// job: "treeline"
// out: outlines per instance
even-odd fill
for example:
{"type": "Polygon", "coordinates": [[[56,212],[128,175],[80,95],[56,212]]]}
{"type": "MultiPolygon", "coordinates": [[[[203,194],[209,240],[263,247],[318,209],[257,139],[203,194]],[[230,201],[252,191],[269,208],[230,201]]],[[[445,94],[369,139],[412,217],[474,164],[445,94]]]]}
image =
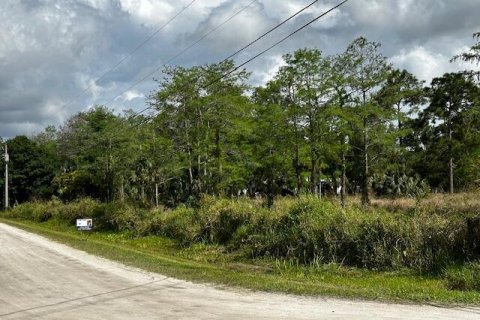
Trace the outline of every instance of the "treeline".
{"type": "MultiPolygon", "coordinates": [[[[53,196],[67,201],[86,196],[108,202],[115,200],[174,206],[179,203],[194,203],[204,194],[227,196],[264,195],[270,204],[277,195],[338,193],[343,202],[347,194],[361,193],[363,203],[369,203],[371,194],[382,196],[420,196],[432,190],[446,193],[475,188],[480,176],[480,87],[475,72],[449,73],[434,79],[428,87],[406,70],[395,70],[380,51],[380,45],[358,37],[340,55],[326,56],[316,49],[303,49],[284,56],[284,64],[265,86],[254,88],[248,85],[249,73],[244,69],[223,77],[236,67],[232,61],[188,68],[180,67],[167,67],[157,89],[146,100],[152,111],[150,115],[137,115],[131,111],[118,115],[102,105],[70,117],[60,128],[49,127],[43,132],[31,138],[19,136],[7,141],[11,156],[11,199],[20,203],[32,199],[49,199],[53,196]]],[[[456,58],[476,62],[480,61],[478,43],[468,52],[456,58]]]]}

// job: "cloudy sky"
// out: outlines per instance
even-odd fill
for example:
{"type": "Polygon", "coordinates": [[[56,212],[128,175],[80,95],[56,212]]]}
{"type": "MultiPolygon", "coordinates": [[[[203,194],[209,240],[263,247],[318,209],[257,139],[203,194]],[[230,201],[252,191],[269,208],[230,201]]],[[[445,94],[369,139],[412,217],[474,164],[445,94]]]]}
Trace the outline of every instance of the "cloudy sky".
{"type": "MultiPolygon", "coordinates": [[[[11,137],[20,134],[32,135],[50,124],[59,126],[66,118],[93,105],[104,104],[117,111],[128,109],[141,110],[145,105],[145,98],[156,86],[151,76],[144,82],[129,90],[131,85],[168,61],[172,64],[186,66],[216,62],[221,60],[304,6],[313,0],[197,0],[133,55],[99,81],[95,81],[185,7],[193,0],[0,0],[0,136],[11,137]],[[246,6],[245,10],[175,60],[170,59],[246,6]]],[[[257,85],[263,83],[271,77],[281,62],[282,54],[306,47],[317,47],[326,54],[341,53],[353,39],[361,35],[382,44],[382,51],[396,67],[405,68],[428,82],[434,77],[450,71],[463,70],[467,66],[449,63],[450,58],[473,44],[472,33],[480,31],[480,0],[350,0],[347,4],[246,67],[252,72],[251,83],[257,85]]],[[[321,0],[312,8],[235,58],[240,63],[267,47],[307,21],[340,2],[340,0],[321,0]]],[[[161,73],[155,73],[155,78],[161,78],[161,73]]]]}

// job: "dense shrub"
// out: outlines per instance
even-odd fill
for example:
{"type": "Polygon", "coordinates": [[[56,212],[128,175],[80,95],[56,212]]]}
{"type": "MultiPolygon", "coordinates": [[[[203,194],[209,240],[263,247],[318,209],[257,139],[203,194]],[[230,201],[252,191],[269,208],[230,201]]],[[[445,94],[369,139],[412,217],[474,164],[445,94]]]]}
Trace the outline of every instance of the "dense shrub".
{"type": "Polygon", "coordinates": [[[383,207],[366,208],[358,205],[351,205],[344,209],[332,201],[309,197],[280,199],[272,208],[266,208],[258,201],[245,199],[234,200],[203,197],[194,208],[180,206],[172,210],[162,209],[143,209],[120,203],[103,204],[91,199],[84,199],[65,204],[57,201],[23,204],[8,212],[9,216],[41,222],[54,218],[73,225],[76,218],[93,217],[95,230],[109,230],[126,231],[135,236],[160,235],[174,239],[183,245],[202,243],[223,245],[230,250],[241,250],[250,257],[267,257],[292,259],[301,263],[319,262],[326,264],[333,263],[372,269],[398,269],[407,267],[422,271],[442,270],[448,265],[465,262],[480,258],[478,233],[475,214],[468,214],[464,208],[459,212],[451,211],[449,215],[443,206],[435,207],[422,205],[406,210],[389,210],[383,207]]]}
{"type": "Polygon", "coordinates": [[[263,211],[256,208],[249,221],[238,228],[233,236],[234,243],[245,248],[247,252],[253,256],[270,256],[280,258],[297,259],[305,263],[320,261],[324,263],[337,263],[373,269],[394,269],[409,267],[422,271],[438,270],[453,262],[460,262],[477,255],[470,248],[467,226],[465,216],[452,213],[450,216],[429,211],[406,212],[390,212],[380,209],[367,210],[359,206],[352,206],[344,210],[333,202],[323,201],[313,197],[306,197],[297,200],[284,211],[269,210],[263,211]]]}
{"type": "Polygon", "coordinates": [[[201,239],[201,226],[198,221],[198,215],[195,210],[184,206],[180,206],[174,210],[165,214],[165,215],[160,222],[156,221],[161,225],[158,229],[160,234],[179,241],[185,245],[192,244],[192,243],[201,239]]]}
{"type": "Polygon", "coordinates": [[[13,217],[40,222],[44,222],[48,220],[53,217],[56,213],[58,202],[54,201],[48,202],[41,202],[25,203],[18,206],[13,210],[7,212],[6,215],[8,217],[13,217]]]}
{"type": "Polygon", "coordinates": [[[38,202],[26,203],[19,205],[6,213],[6,216],[14,218],[18,218],[40,222],[44,222],[52,218],[63,221],[69,224],[75,224],[76,219],[81,218],[95,218],[96,228],[101,230],[105,229],[108,224],[105,214],[105,205],[95,200],[86,198],[74,201],[67,204],[54,200],[47,202],[38,202]]]}
{"type": "MultiPolygon", "coordinates": [[[[371,268],[389,268],[403,265],[405,261],[404,256],[409,237],[408,227],[398,222],[398,218],[383,212],[364,212],[354,206],[348,210],[343,210],[333,203],[313,198],[302,198],[285,214],[274,216],[271,221],[260,221],[264,229],[260,237],[260,244],[256,243],[252,250],[255,255],[270,255],[275,257],[296,258],[303,262],[320,261],[327,263],[340,263],[371,268]]],[[[262,230],[261,226],[257,226],[257,230],[262,230]]]]}
{"type": "Polygon", "coordinates": [[[95,200],[88,198],[84,198],[69,203],[65,205],[60,205],[57,210],[59,218],[73,224],[75,223],[76,219],[89,217],[93,218],[98,219],[103,217],[103,205],[99,202],[95,200]]]}
{"type": "Polygon", "coordinates": [[[146,220],[146,214],[144,209],[139,209],[120,203],[115,202],[107,205],[105,207],[104,219],[106,224],[113,230],[120,231],[129,231],[141,235],[146,233],[144,229],[147,228],[143,225],[146,220]]]}
{"type": "Polygon", "coordinates": [[[403,197],[420,198],[424,197],[430,192],[430,188],[428,184],[425,180],[422,180],[418,177],[409,177],[405,175],[392,174],[388,174],[378,175],[378,174],[373,176],[372,186],[377,196],[399,197],[403,197]]]}
{"type": "Polygon", "coordinates": [[[250,218],[254,212],[255,209],[253,203],[248,201],[235,201],[223,199],[219,200],[210,196],[205,196],[200,203],[199,213],[197,222],[201,228],[201,237],[204,241],[213,243],[226,244],[231,240],[237,229],[241,226],[249,223],[250,218]]]}
{"type": "Polygon", "coordinates": [[[453,290],[472,291],[480,291],[480,262],[475,263],[469,263],[463,266],[451,266],[445,269],[443,274],[446,284],[448,288],[453,290]]]}

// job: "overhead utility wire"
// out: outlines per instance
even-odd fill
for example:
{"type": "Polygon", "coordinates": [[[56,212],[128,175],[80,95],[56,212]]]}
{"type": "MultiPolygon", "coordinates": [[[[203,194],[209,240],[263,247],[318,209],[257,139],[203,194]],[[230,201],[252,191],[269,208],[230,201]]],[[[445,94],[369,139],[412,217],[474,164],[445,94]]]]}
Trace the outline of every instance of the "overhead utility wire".
{"type": "Polygon", "coordinates": [[[302,26],[286,36],[272,45],[266,49],[257,54],[223,75],[222,76],[206,85],[205,88],[207,88],[212,85],[224,79],[236,71],[264,54],[285,41],[289,38],[306,28],[328,14],[335,10],[350,0],[345,0],[323,13],[302,26]]]}
{"type": "MultiPolygon", "coordinates": [[[[249,43],[236,51],[221,61],[220,64],[229,60],[259,41],[268,35],[288,22],[303,12],[311,7],[315,4],[321,0],[315,0],[292,15],[267,31],[265,32],[254,40],[249,43]]],[[[152,108],[152,106],[149,106],[144,109],[138,112],[131,117],[132,118],[133,118],[139,115],[152,108]]],[[[127,91],[130,90],[129,88],[127,91]]],[[[113,98],[116,99],[117,97],[113,98]]],[[[122,94],[124,93],[123,91],[122,94]]]]}
{"type": "Polygon", "coordinates": [[[152,33],[140,43],[131,51],[116,63],[116,64],[106,71],[91,84],[86,88],[84,89],[73,98],[68,101],[63,106],[63,108],[76,100],[84,93],[90,89],[96,84],[100,81],[104,79],[107,75],[114,71],[126,60],[132,56],[145,45],[151,40],[160,32],[174,21],[178,17],[185,11],[193,5],[197,0],[193,0],[185,6],[164,24],[152,33]]]}
{"type": "Polygon", "coordinates": [[[285,24],[291,20],[304,11],[308,9],[315,4],[321,0],[316,0],[311,3],[286,19],[257,38],[245,46],[235,52],[223,60],[222,62],[224,62],[232,58],[259,41],[269,34],[271,33],[285,24]]]}
{"type": "Polygon", "coordinates": [[[216,31],[241,13],[247,9],[253,4],[259,0],[254,0],[236,12],[231,16],[220,24],[215,27],[207,32],[201,37],[199,39],[170,58],[164,63],[156,68],[151,72],[146,75],[116,96],[106,102],[105,104],[108,104],[114,101],[118,98],[144,81],[159,71],[167,64],[168,64],[188,51],[202,41],[211,34],[216,31]]]}
{"type": "MultiPolygon", "coordinates": [[[[207,88],[220,81],[224,79],[247,64],[251,62],[285,41],[289,38],[306,28],[328,14],[337,9],[349,1],[350,0],[345,0],[318,16],[311,20],[283,38],[264,50],[254,56],[220,77],[214,80],[207,84],[204,88],[207,88]]],[[[149,107],[141,111],[143,112],[149,109],[149,107]]]]}

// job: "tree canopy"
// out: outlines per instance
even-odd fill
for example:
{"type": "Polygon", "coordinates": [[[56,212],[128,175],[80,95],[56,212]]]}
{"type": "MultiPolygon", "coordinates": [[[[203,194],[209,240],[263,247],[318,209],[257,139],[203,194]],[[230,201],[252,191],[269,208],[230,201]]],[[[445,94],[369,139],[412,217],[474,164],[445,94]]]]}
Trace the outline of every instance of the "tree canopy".
{"type": "MultiPolygon", "coordinates": [[[[187,68],[176,66],[166,68],[157,88],[146,101],[153,111],[150,115],[137,115],[132,111],[116,114],[106,106],[98,106],[72,116],[59,128],[50,126],[34,137],[19,136],[7,141],[11,155],[11,199],[16,202],[57,197],[66,201],[86,196],[107,201],[128,201],[148,205],[161,203],[171,206],[181,203],[194,203],[204,194],[224,196],[264,196],[270,205],[277,196],[310,193],[320,197],[326,194],[338,195],[343,201],[348,194],[361,194],[363,203],[368,204],[372,193],[382,196],[416,196],[430,189],[452,192],[474,188],[480,179],[480,92],[479,83],[473,73],[463,72],[440,75],[427,86],[408,71],[395,69],[381,52],[381,45],[361,37],[352,42],[343,53],[329,56],[317,49],[305,48],[283,55],[283,64],[266,84],[253,88],[248,85],[250,73],[243,69],[223,77],[236,68],[233,61],[187,68]]],[[[479,63],[478,42],[470,51],[455,58],[479,63]]]]}

